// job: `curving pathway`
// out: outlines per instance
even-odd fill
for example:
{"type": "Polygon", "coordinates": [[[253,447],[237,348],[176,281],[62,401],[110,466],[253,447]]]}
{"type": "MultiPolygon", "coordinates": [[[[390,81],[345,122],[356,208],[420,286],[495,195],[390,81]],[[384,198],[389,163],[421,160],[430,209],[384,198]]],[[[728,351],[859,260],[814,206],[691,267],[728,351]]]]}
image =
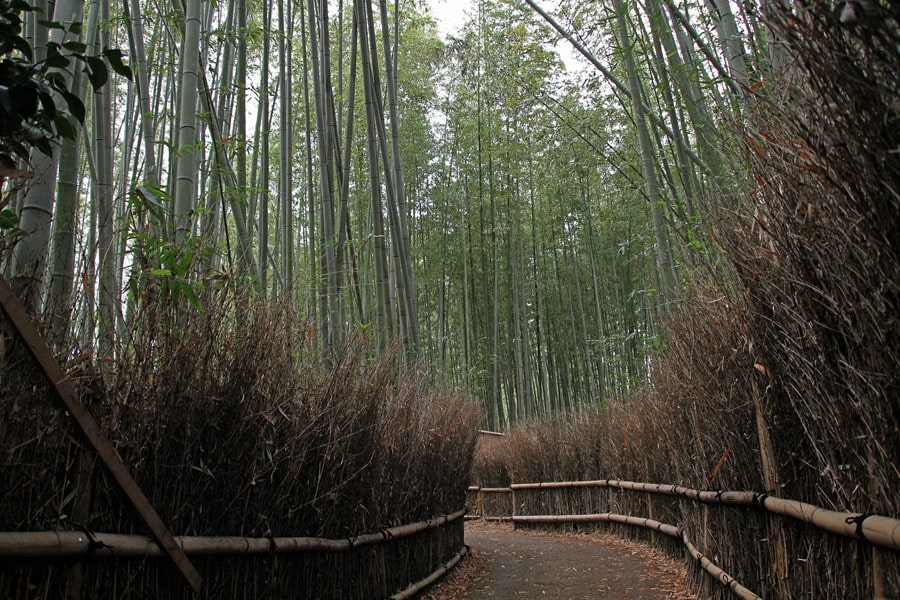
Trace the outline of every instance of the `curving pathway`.
{"type": "Polygon", "coordinates": [[[601,534],[589,535],[570,535],[515,531],[508,525],[466,523],[466,541],[472,552],[455,573],[424,597],[430,600],[508,600],[530,599],[583,600],[601,598],[616,600],[678,600],[695,597],[685,586],[687,571],[684,563],[672,560],[644,545],[601,534]]]}

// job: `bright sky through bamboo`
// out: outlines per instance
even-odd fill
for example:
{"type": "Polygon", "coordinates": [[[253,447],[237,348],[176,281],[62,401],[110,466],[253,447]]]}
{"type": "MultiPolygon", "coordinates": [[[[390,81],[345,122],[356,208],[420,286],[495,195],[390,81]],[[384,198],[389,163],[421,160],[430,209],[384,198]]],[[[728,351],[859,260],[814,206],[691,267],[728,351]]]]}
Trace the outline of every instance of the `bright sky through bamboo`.
{"type": "Polygon", "coordinates": [[[429,5],[438,27],[439,32],[442,38],[446,38],[448,34],[456,34],[464,24],[468,13],[472,7],[472,0],[429,0],[429,5]]]}
{"type": "MultiPolygon", "coordinates": [[[[437,24],[438,31],[441,38],[446,40],[449,35],[457,35],[468,18],[475,9],[474,0],[428,0],[428,5],[437,24]]],[[[571,73],[584,68],[586,63],[566,41],[561,39],[555,46],[555,50],[559,54],[565,65],[567,70],[571,73]]],[[[546,10],[555,11],[558,5],[556,1],[546,2],[546,10]]]]}

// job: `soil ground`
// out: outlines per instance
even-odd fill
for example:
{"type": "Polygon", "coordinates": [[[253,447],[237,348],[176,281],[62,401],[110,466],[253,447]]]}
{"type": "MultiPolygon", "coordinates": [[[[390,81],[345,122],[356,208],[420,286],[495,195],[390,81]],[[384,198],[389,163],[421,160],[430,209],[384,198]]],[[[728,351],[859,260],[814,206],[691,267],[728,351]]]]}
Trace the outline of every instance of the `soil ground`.
{"type": "Polygon", "coordinates": [[[487,524],[479,521],[466,523],[466,542],[471,552],[454,571],[422,596],[423,600],[517,600],[521,599],[578,600],[605,598],[612,600],[686,600],[696,597],[686,585],[687,573],[685,563],[674,560],[644,544],[620,539],[606,534],[577,535],[513,530],[511,524],[487,524]]]}

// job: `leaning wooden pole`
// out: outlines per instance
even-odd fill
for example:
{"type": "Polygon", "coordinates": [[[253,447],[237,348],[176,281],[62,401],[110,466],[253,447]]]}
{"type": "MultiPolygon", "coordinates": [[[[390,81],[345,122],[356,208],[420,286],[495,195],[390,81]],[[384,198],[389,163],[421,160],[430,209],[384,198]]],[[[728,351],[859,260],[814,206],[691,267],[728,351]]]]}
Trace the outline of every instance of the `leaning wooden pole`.
{"type": "Polygon", "coordinates": [[[200,591],[202,579],[188,558],[175,541],[171,533],[139,487],[109,440],[105,437],[96,421],[81,401],[78,389],[72,379],[67,376],[32,323],[30,318],[15,296],[5,280],[0,275],[0,305],[39,364],[65,407],[73,417],[84,436],[96,451],[119,486],[150,530],[155,539],[173,561],[193,590],[200,591]]]}

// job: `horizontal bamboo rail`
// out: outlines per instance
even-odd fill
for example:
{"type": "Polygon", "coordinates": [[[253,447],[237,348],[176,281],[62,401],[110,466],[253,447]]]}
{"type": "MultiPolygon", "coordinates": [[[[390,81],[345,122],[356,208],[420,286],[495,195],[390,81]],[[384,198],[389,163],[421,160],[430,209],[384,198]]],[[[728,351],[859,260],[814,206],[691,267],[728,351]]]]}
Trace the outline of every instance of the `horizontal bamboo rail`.
{"type": "Polygon", "coordinates": [[[512,488],[493,488],[489,487],[469,486],[466,491],[489,493],[510,493],[512,488]]]}
{"type": "Polygon", "coordinates": [[[518,490],[530,490],[593,487],[603,487],[682,497],[701,503],[758,507],[771,513],[799,520],[834,534],[866,541],[874,545],[893,550],[900,550],[900,520],[880,515],[834,511],[803,502],[780,498],[763,493],[744,491],[728,491],[698,490],[670,484],[655,484],[608,479],[601,480],[513,484],[508,488],[486,488],[470,487],[468,491],[481,491],[487,493],[511,492],[518,490]]]}
{"type": "Polygon", "coordinates": [[[594,523],[598,522],[626,524],[654,530],[674,538],[680,538],[682,534],[681,528],[676,526],[659,522],[651,519],[611,513],[597,513],[595,514],[561,515],[517,516],[511,517],[513,523],[533,524],[540,523],[594,523]]]}
{"type": "Polygon", "coordinates": [[[438,567],[435,571],[425,578],[417,582],[400,592],[391,596],[391,600],[403,600],[413,597],[415,594],[429,586],[448,572],[468,553],[468,546],[463,546],[457,554],[446,563],[438,567]]]}
{"type": "MultiPolygon", "coordinates": [[[[461,510],[449,515],[437,517],[430,520],[398,526],[346,539],[335,539],[304,537],[251,538],[231,536],[216,537],[204,536],[176,536],[174,540],[185,555],[244,555],[274,553],[292,553],[313,551],[330,552],[348,551],[352,548],[380,543],[393,539],[406,537],[422,531],[439,527],[463,517],[466,511],[461,510]]],[[[103,533],[88,533],[76,531],[48,531],[44,532],[0,532],[0,558],[55,558],[81,556],[113,557],[160,557],[166,555],[165,551],[153,540],[144,536],[103,533]]]]}
{"type": "Polygon", "coordinates": [[[506,434],[502,432],[497,432],[486,430],[478,430],[478,434],[486,436],[506,437],[505,436],[506,434]]]}
{"type": "Polygon", "coordinates": [[[762,600],[756,594],[736,581],[736,580],[715,564],[699,551],[689,539],[686,532],[682,531],[682,541],[685,546],[692,557],[708,574],[718,581],[724,586],[734,595],[744,600],[762,600]]]}
{"type": "Polygon", "coordinates": [[[613,513],[596,513],[598,514],[570,515],[512,516],[513,523],[586,523],[595,522],[618,523],[647,528],[677,539],[683,543],[692,557],[702,569],[724,586],[734,595],[743,600],[763,600],[759,596],[739,583],[731,576],[703,555],[691,542],[685,531],[679,527],[651,519],[624,515],[613,513]]]}

